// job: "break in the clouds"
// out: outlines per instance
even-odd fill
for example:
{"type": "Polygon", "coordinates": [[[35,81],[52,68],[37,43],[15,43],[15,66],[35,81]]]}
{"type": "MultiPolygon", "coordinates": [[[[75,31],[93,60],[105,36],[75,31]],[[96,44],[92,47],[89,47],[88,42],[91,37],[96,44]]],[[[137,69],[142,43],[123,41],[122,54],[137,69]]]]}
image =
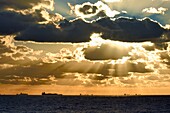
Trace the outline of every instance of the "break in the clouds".
{"type": "Polygon", "coordinates": [[[169,67],[170,63],[169,48],[169,43],[166,42],[157,44],[151,42],[135,43],[131,43],[116,41],[106,40],[101,38],[101,34],[93,34],[91,37],[91,41],[87,43],[75,44],[69,44],[75,48],[69,50],[70,46],[63,46],[59,43],[55,43],[52,45],[49,43],[45,43],[45,45],[41,43],[25,42],[21,43],[14,40],[12,36],[7,36],[5,37],[1,36],[1,40],[0,44],[1,48],[0,53],[0,65],[1,69],[0,82],[3,84],[27,84],[31,85],[46,84],[69,85],[95,85],[93,86],[100,85],[137,86],[146,86],[150,85],[157,86],[169,86],[169,82],[170,78],[168,76],[170,72],[169,67]],[[55,52],[47,51],[42,47],[49,48],[54,45],[63,47],[55,52]],[[36,47],[41,46],[38,50],[36,47]]]}

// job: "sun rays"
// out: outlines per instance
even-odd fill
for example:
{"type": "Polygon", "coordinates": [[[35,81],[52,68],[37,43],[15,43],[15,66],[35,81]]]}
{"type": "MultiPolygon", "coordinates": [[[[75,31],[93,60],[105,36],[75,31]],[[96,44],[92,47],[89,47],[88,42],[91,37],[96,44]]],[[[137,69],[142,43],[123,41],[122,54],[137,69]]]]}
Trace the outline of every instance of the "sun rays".
{"type": "MultiPolygon", "coordinates": [[[[133,0],[88,0],[84,1],[72,0],[36,0],[24,1],[16,0],[15,2],[2,0],[4,1],[0,1],[0,83],[0,87],[6,86],[8,88],[7,92],[13,88],[18,91],[25,90],[32,93],[35,93],[26,87],[29,86],[37,93],[35,90],[42,91],[44,86],[49,92],[50,88],[54,91],[58,88],[67,94],[70,92],[75,95],[79,91],[91,93],[102,94],[110,93],[111,95],[116,89],[119,94],[124,90],[128,92],[140,92],[144,89],[148,90],[150,88],[154,89],[153,93],[157,93],[155,87],[167,93],[168,92],[164,90],[170,86],[170,19],[170,13],[169,0],[145,0],[141,1],[133,0]],[[71,92],[72,88],[75,92],[71,92]],[[55,88],[50,87],[55,85],[55,88]]],[[[6,90],[4,89],[6,88],[0,89],[0,93],[6,90]]],[[[150,93],[152,91],[143,91],[146,93],[150,93]]]]}

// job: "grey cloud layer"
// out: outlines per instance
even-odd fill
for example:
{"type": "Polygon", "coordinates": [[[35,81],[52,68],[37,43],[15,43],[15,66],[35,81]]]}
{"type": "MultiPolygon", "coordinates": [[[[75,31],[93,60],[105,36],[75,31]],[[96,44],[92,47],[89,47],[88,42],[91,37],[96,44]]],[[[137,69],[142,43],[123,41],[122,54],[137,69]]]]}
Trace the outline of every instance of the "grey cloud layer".
{"type": "Polygon", "coordinates": [[[43,13],[42,12],[47,10],[45,9],[52,10],[53,10],[54,1],[52,0],[42,0],[32,1],[34,0],[27,1],[15,0],[17,1],[8,0],[10,1],[2,0],[0,2],[0,25],[1,23],[0,30],[0,34],[3,35],[11,35],[20,33],[26,29],[27,29],[32,26],[37,25],[39,25],[39,22],[49,21],[46,19],[50,18],[55,17],[55,14],[51,14],[51,15],[47,13],[46,15],[50,17],[45,18],[43,13]]]}
{"type": "MultiPolygon", "coordinates": [[[[42,42],[46,41],[51,42],[85,42],[90,40],[90,35],[93,33],[101,33],[103,34],[103,38],[107,39],[123,41],[137,41],[135,42],[142,41],[149,41],[161,40],[161,36],[168,33],[168,31],[163,28],[157,23],[149,19],[138,20],[134,19],[126,18],[119,18],[115,20],[113,20],[110,18],[104,18],[97,21],[95,21],[91,23],[87,23],[80,19],[76,20],[72,22],[67,22],[69,21],[65,20],[60,24],[58,30],[53,24],[45,25],[37,25],[33,26],[22,32],[17,36],[16,37],[17,40],[30,40],[42,42]]],[[[169,35],[167,35],[167,41],[169,35]]]]}
{"type": "MultiPolygon", "coordinates": [[[[17,40],[29,40],[43,42],[47,41],[50,42],[86,42],[90,40],[89,36],[93,33],[103,33],[103,38],[114,40],[127,41],[138,41],[155,40],[160,39],[162,35],[167,31],[156,23],[149,19],[138,20],[134,18],[133,19],[127,18],[117,18],[117,19],[105,17],[90,23],[84,21],[80,19],[70,22],[66,20],[62,20],[63,18],[55,14],[49,14],[44,8],[53,7],[50,5],[54,2],[51,0],[48,1],[44,0],[40,0],[38,1],[27,1],[23,2],[19,1],[12,2],[11,0],[8,4],[4,1],[0,1],[3,3],[1,4],[2,8],[0,14],[0,35],[6,35],[15,34],[17,40]],[[30,13],[23,13],[22,10],[31,10],[34,9],[34,11],[30,13]],[[10,8],[14,8],[14,10],[7,10],[7,5],[9,9],[10,8]],[[23,7],[19,8],[21,7],[23,3],[23,7]],[[39,7],[37,8],[33,8],[34,7],[39,7]],[[16,11],[19,10],[20,12],[16,11]]],[[[100,9],[96,9],[97,6],[90,4],[92,5],[84,5],[78,10],[85,13],[94,13],[100,9]]],[[[102,3],[101,1],[97,3],[102,3]]],[[[104,4],[103,8],[106,5],[104,4]]],[[[105,13],[107,16],[106,12],[105,13]]]]}
{"type": "Polygon", "coordinates": [[[20,13],[13,12],[7,11],[2,11],[4,12],[0,12],[0,21],[1,19],[0,24],[1,24],[0,29],[0,34],[3,35],[8,35],[17,33],[22,31],[35,24],[40,21],[42,21],[46,19],[42,18],[40,12],[37,11],[37,14],[34,14],[24,15],[20,13]]]}

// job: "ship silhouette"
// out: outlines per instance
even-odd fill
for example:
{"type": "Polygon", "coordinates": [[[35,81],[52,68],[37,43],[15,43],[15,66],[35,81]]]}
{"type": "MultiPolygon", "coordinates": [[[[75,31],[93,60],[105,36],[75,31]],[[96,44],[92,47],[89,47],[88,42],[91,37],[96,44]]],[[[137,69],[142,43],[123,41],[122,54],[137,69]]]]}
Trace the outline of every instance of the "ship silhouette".
{"type": "Polygon", "coordinates": [[[62,96],[62,94],[54,93],[50,93],[42,92],[42,95],[53,95],[58,96],[62,96]]]}

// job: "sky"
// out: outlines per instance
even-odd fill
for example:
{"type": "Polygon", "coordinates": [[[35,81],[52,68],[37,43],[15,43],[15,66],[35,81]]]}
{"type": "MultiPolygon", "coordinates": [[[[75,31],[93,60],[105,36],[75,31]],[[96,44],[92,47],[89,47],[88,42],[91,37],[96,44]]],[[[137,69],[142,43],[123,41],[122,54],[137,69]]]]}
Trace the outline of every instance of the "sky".
{"type": "Polygon", "coordinates": [[[31,0],[27,1],[15,0],[1,0],[0,3],[0,94],[16,94],[21,92],[31,94],[41,94],[41,92],[60,93],[70,95],[88,94],[103,95],[122,95],[126,93],[129,94],[149,94],[153,95],[164,94],[170,94],[170,41],[170,0],[91,0],[31,0]]]}

